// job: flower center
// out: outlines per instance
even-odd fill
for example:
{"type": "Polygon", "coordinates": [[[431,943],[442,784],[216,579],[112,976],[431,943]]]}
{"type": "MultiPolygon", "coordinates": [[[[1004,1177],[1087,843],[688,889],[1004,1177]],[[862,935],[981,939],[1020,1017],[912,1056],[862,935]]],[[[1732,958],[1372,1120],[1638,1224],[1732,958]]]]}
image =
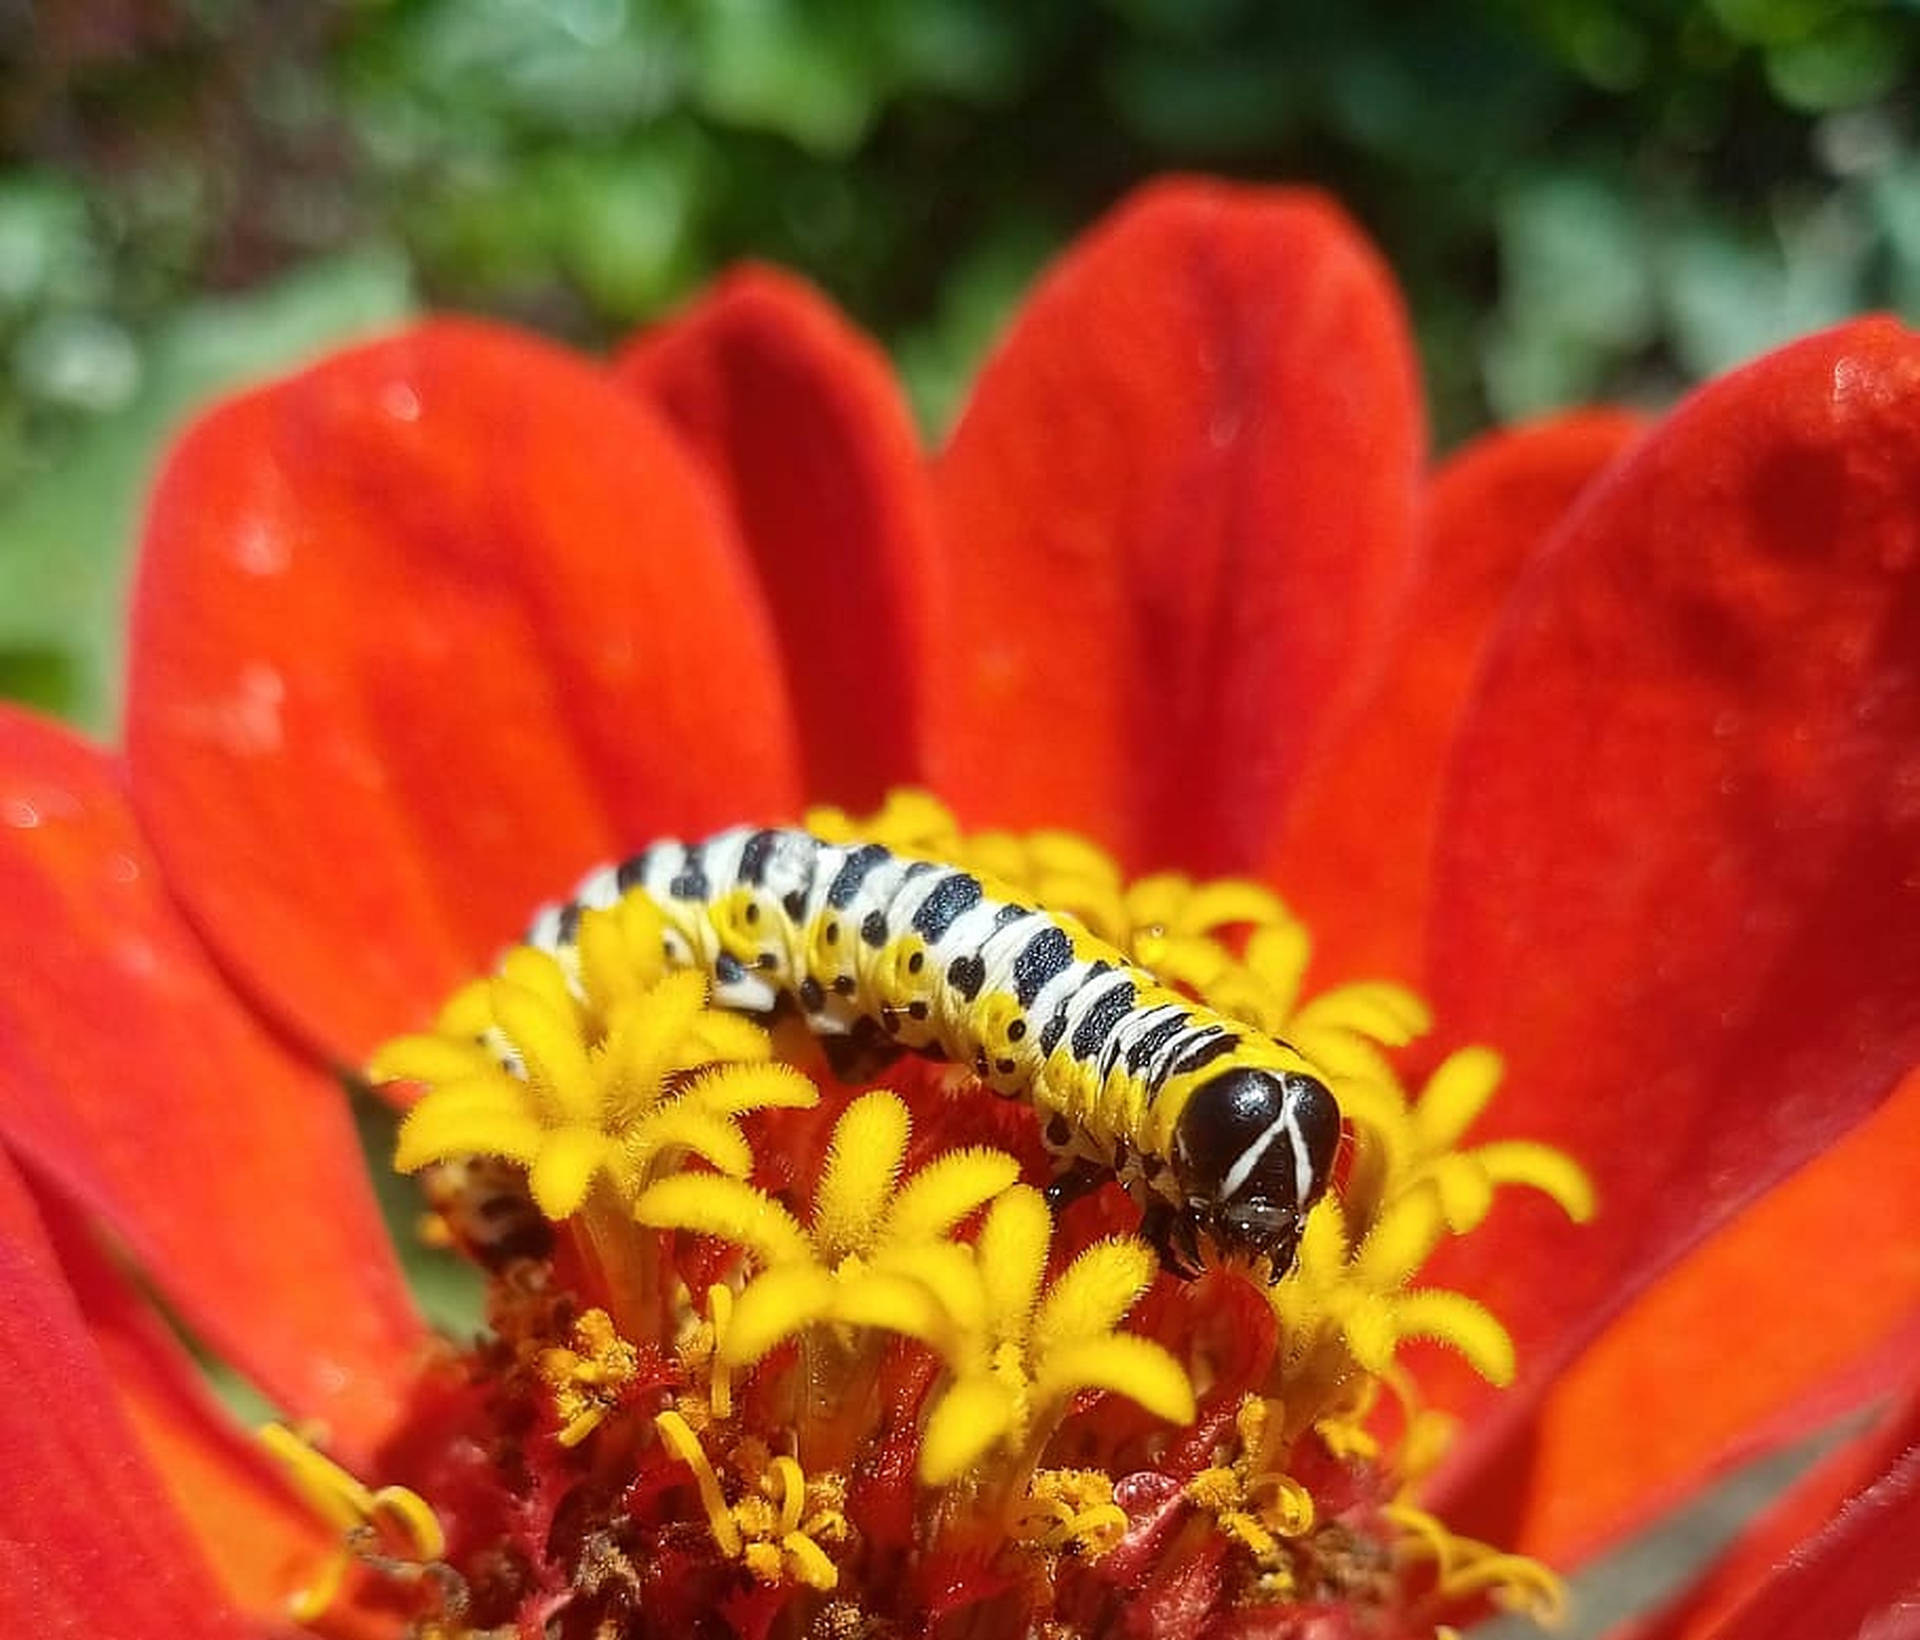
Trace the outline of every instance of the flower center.
{"type": "Polygon", "coordinates": [[[513,1625],[568,1637],[691,1632],[960,1635],[1098,1628],[1123,1605],[1179,1631],[1241,1611],[1348,1608],[1379,1634],[1428,1632],[1493,1600],[1550,1615],[1560,1588],[1541,1567],[1453,1534],[1413,1501],[1446,1442],[1446,1421],[1422,1407],[1402,1344],[1436,1339],[1498,1385],[1515,1371],[1508,1335],[1473,1299],[1416,1282],[1440,1239],[1475,1228],[1500,1185],[1527,1184],[1583,1219],[1593,1204],[1579,1168],[1544,1146],[1461,1143],[1501,1076],[1489,1049],[1455,1052],[1410,1090],[1396,1063],[1429,1022],[1419,998],[1381,982],[1304,995],[1308,934],[1258,885],[1155,876],[1129,884],[1096,848],[1064,834],[963,834],[932,800],[908,793],[867,822],[819,811],[805,834],[761,832],[664,857],[603,874],[447,1005],[434,1029],[383,1048],[371,1075],[419,1090],[400,1132],[397,1166],[424,1175],[441,1234],[489,1273],[488,1333],[427,1372],[371,1491],[284,1430],[271,1443],[353,1553],[320,1572],[295,1609],[308,1620],[336,1603],[403,1604],[418,1634],[450,1638],[513,1625]],[[1211,1174],[1176,1143],[1199,1051],[1330,1088],[1345,1121],[1337,1162],[1310,1154],[1299,1110],[1281,1099],[1211,1174]],[[1139,1232],[1193,1204],[1202,1226],[1224,1215],[1271,1150],[1288,1259],[1209,1256],[1200,1274],[1139,1232]],[[879,861],[921,890],[911,917],[864,905],[842,879],[879,861]],[[778,895],[781,852],[835,878],[778,895]],[[1016,961],[992,933],[1027,918],[1016,961]]]}

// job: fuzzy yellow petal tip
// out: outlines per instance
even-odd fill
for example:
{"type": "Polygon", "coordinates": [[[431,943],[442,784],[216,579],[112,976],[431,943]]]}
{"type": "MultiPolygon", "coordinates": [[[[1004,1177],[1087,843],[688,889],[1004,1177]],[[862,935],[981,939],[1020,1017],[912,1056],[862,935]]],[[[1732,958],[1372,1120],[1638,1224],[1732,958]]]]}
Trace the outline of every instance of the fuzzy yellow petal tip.
{"type": "Polygon", "coordinates": [[[897,1193],[879,1230],[883,1238],[906,1243],[935,1240],[946,1235],[963,1219],[1010,1188],[1019,1179],[1019,1162],[1004,1152],[984,1147],[973,1147],[944,1155],[917,1172],[897,1193]]]}
{"type": "Polygon", "coordinates": [[[978,1463],[991,1449],[1017,1435],[1020,1420],[1018,1402],[1002,1385],[985,1376],[955,1382],[934,1406],[923,1433],[918,1468],[920,1480],[927,1486],[946,1486],[978,1463]]]}
{"type": "Polygon", "coordinates": [[[1401,1296],[1392,1306],[1394,1330],[1400,1338],[1422,1337],[1447,1345],[1461,1355],[1489,1383],[1501,1389],[1512,1385],[1517,1369],[1515,1350],[1509,1333],[1487,1308],[1459,1293],[1435,1289],[1417,1289],[1401,1296]]]}
{"type": "Polygon", "coordinates": [[[635,1221],[650,1228],[682,1230],[715,1237],[744,1247],[766,1266],[807,1262],[811,1254],[805,1232],[789,1212],[765,1193],[733,1178],[688,1173],[670,1176],[649,1186],[632,1205],[635,1221]]]}
{"type": "Polygon", "coordinates": [[[536,1118],[481,1089],[472,1097],[460,1097],[452,1089],[431,1091],[403,1117],[396,1141],[394,1169],[411,1174],[432,1163],[469,1155],[489,1155],[523,1163],[532,1162],[546,1142],[546,1132],[536,1118]]]}
{"type": "Polygon", "coordinates": [[[1498,1141],[1469,1152],[1495,1184],[1522,1184],[1540,1191],[1556,1202],[1574,1224],[1586,1224],[1595,1217],[1600,1203],[1590,1176],[1570,1156],[1552,1147],[1531,1141],[1498,1141]]]}
{"type": "Polygon", "coordinates": [[[997,1199],[985,1218],[977,1245],[984,1292],[997,1329],[1003,1334],[1023,1329],[1035,1301],[1048,1258],[1053,1225],[1042,1193],[1028,1185],[1015,1185],[997,1199]]]}
{"type": "Polygon", "coordinates": [[[528,1171],[528,1187],[537,1206],[547,1218],[557,1221],[570,1217],[580,1209],[598,1177],[613,1166],[617,1156],[613,1142],[596,1128],[571,1128],[546,1136],[528,1171]]]}
{"type": "Polygon", "coordinates": [[[878,1089],[855,1100],[836,1123],[830,1143],[827,1164],[815,1197],[813,1224],[815,1238],[826,1255],[871,1244],[885,1214],[904,1159],[911,1123],[906,1104],[895,1095],[878,1089]]]}
{"type": "Polygon", "coordinates": [[[768,1270],[747,1284],[735,1300],[720,1343],[720,1357],[730,1368],[750,1367],[780,1343],[832,1315],[839,1289],[831,1274],[815,1266],[803,1263],[786,1265],[768,1270]]]}
{"type": "Polygon", "coordinates": [[[1037,1347],[1042,1349],[1110,1332],[1122,1320],[1153,1279],[1157,1266],[1152,1250],[1134,1237],[1117,1237],[1098,1242],[1079,1255],[1049,1289],[1035,1317],[1033,1332],[1037,1347]]]}
{"type": "Polygon", "coordinates": [[[1190,1425],[1196,1414],[1196,1401],[1190,1377],[1172,1353],[1155,1341],[1130,1334],[1110,1334],[1061,1345],[1040,1358],[1035,1387],[1036,1399],[1048,1403],[1085,1390],[1099,1390],[1121,1395],[1172,1425],[1190,1425]]]}

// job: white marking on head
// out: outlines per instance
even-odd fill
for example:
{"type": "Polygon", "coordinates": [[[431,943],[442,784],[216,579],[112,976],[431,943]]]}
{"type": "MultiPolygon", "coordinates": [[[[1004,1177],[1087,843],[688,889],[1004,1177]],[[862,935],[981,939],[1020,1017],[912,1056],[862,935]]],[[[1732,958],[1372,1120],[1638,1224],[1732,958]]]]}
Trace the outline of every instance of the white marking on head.
{"type": "Polygon", "coordinates": [[[1283,1120],[1288,1130],[1295,1161],[1295,1203],[1302,1208],[1307,1203],[1313,1182],[1313,1168],[1303,1134],[1298,1122],[1298,1100],[1289,1093],[1284,1108],[1283,1120]]]}
{"type": "Polygon", "coordinates": [[[1238,1156],[1222,1181],[1220,1196],[1222,1202],[1229,1200],[1242,1189],[1265,1153],[1283,1130],[1292,1133],[1297,1146],[1298,1133],[1290,1113],[1284,1112],[1267,1125],[1260,1133],[1238,1156]]]}

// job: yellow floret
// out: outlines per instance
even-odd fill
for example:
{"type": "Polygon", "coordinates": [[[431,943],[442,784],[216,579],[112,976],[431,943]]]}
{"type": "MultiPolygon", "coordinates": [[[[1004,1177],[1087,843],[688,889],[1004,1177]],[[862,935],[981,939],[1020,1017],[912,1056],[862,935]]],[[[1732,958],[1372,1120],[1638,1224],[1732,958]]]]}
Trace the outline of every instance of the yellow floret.
{"type": "MultiPolygon", "coordinates": [[[[1006,1154],[982,1148],[955,1152],[900,1182],[911,1123],[905,1106],[895,1095],[875,1090],[854,1101],[838,1120],[807,1226],[764,1193],[737,1181],[688,1175],[661,1181],[640,1198],[634,1209],[639,1223],[715,1236],[744,1247],[759,1269],[736,1298],[719,1352],[729,1367],[750,1366],[777,1343],[821,1322],[868,1326],[874,1305],[903,1285],[912,1293],[910,1270],[916,1263],[939,1263],[941,1236],[1014,1182],[1018,1165],[1006,1154]]],[[[910,1300],[890,1311],[908,1332],[928,1305],[910,1300]]]]}
{"type": "Polygon", "coordinates": [[[376,1082],[416,1082],[427,1090],[402,1123],[395,1165],[405,1172],[464,1155],[496,1155],[525,1165],[534,1202],[556,1221],[577,1213],[599,1182],[629,1202],[659,1173],[695,1155],[723,1174],[744,1176],[753,1160],[736,1118],[750,1109],[811,1106],[819,1092],[800,1072],[775,1062],[764,1030],[736,1014],[708,1007],[705,979],[691,971],[660,973],[643,982],[633,976],[659,966],[656,928],[624,903],[610,911],[589,911],[582,917],[577,975],[557,957],[528,947],[515,948],[483,991],[463,990],[438,1032],[400,1038],[376,1054],[370,1073],[376,1082]]]}

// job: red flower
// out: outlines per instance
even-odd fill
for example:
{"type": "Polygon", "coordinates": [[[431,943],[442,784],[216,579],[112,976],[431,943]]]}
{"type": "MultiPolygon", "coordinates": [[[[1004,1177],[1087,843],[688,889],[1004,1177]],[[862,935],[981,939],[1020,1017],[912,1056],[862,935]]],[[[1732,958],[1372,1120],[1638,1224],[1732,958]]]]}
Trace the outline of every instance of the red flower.
{"type": "Polygon", "coordinates": [[[0,1140],[0,1358],[15,1389],[0,1405],[0,1609],[18,1633],[255,1633],[329,1537],[208,1409],[184,1356],[110,1249],[123,1251],[185,1329],[361,1467],[401,1422],[425,1341],[378,1225],[333,1076],[430,1010],[584,868],[652,839],[928,784],[972,826],[1070,826],[1133,869],[1253,874],[1277,885],[1316,933],[1316,974],[1421,980],[1449,1040],[1497,1043],[1510,1067],[1495,1123],[1572,1153],[1594,1174],[1604,1212],[1583,1230],[1522,1199],[1440,1255],[1440,1279],[1485,1301],[1515,1335],[1524,1377],[1501,1399],[1437,1361],[1423,1377],[1469,1424],[1439,1487],[1452,1523],[1564,1566],[1619,1540],[1738,1459],[1864,1406],[1883,1410],[1710,1575],[1660,1635],[1822,1636],[1912,1610],[1920,1519],[1920,1076],[1920,361],[1920,341],[1880,320],[1813,337],[1705,389],[1652,430],[1609,412],[1566,417],[1487,439],[1425,477],[1417,385],[1392,288],[1355,230],[1317,198],[1172,183],[1123,206],[1042,283],[942,454],[925,463],[880,358],[807,290],[749,271],[603,369],[490,327],[447,321],[353,352],[210,412],[181,441],[155,496],[135,608],[124,757],[17,714],[0,719],[0,1140]]]}

